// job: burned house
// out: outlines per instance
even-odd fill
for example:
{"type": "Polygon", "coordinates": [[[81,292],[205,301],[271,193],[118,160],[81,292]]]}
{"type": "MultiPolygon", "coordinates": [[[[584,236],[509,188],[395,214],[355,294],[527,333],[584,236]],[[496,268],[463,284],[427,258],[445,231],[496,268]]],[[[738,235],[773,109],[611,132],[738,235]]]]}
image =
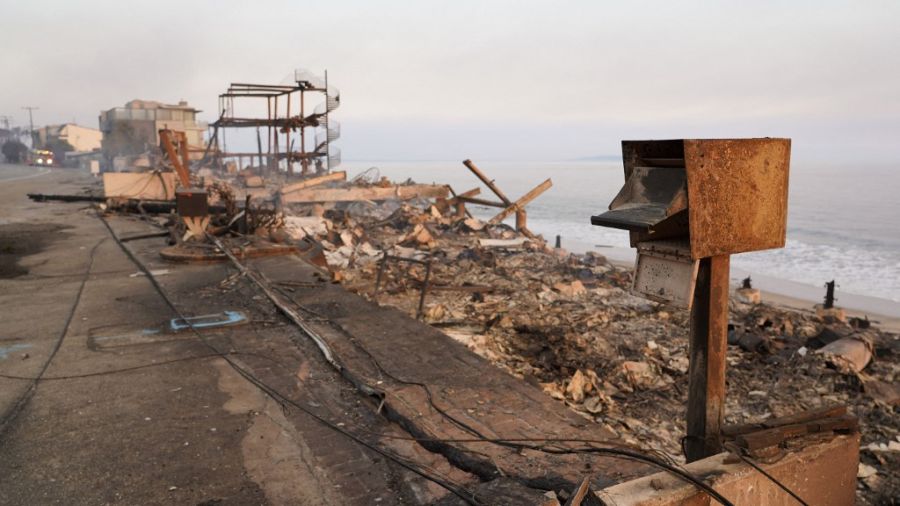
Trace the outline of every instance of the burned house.
{"type": "Polygon", "coordinates": [[[207,127],[206,123],[197,120],[197,115],[200,111],[182,101],[175,105],[152,101],[135,99],[126,103],[124,107],[116,107],[100,113],[99,120],[100,129],[103,135],[102,146],[103,157],[107,170],[120,171],[129,166],[142,166],[142,159],[148,167],[150,162],[143,155],[159,144],[159,130],[166,129],[184,133],[188,141],[191,159],[198,159],[202,157],[202,153],[205,148],[204,133],[207,127]]]}

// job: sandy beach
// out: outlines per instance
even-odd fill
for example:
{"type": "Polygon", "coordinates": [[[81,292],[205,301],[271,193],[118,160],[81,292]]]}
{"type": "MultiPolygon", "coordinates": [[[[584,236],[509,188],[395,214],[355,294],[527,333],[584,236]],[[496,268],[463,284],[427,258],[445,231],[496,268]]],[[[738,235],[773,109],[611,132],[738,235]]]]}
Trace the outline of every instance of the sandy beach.
{"type": "MultiPolygon", "coordinates": [[[[824,295],[824,288],[758,274],[732,267],[731,278],[733,288],[737,288],[742,280],[749,275],[752,279],[754,287],[760,289],[763,302],[796,310],[813,312],[816,304],[820,304],[824,295]]],[[[900,332],[900,303],[881,298],[842,292],[837,290],[837,306],[844,309],[848,316],[867,318],[885,330],[893,332],[900,332]]],[[[626,248],[594,246],[581,242],[563,240],[563,247],[572,253],[582,253],[588,251],[593,251],[606,256],[612,264],[626,268],[634,268],[634,251],[626,248]]]]}

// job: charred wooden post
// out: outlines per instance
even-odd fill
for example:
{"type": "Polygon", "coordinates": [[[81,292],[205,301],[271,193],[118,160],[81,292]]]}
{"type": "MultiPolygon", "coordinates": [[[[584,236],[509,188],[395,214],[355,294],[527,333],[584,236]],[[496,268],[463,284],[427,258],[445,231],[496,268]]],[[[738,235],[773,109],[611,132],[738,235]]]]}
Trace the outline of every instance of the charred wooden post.
{"type": "Polygon", "coordinates": [[[689,368],[689,387],[687,413],[687,436],[684,446],[685,456],[689,462],[718,453],[722,450],[720,435],[723,421],[726,388],[725,373],[727,345],[729,274],[730,257],[726,254],[700,260],[690,319],[689,368]]]}
{"type": "Polygon", "coordinates": [[[508,203],[506,208],[489,220],[489,224],[496,224],[501,222],[512,214],[521,211],[524,213],[525,206],[552,186],[552,181],[549,178],[531,190],[518,200],[512,203],[508,203]]]}
{"type": "Polygon", "coordinates": [[[432,259],[430,256],[425,260],[390,255],[385,250],[382,255],[376,277],[375,287],[372,295],[375,300],[381,289],[385,269],[388,261],[394,261],[398,263],[404,262],[409,263],[423,265],[425,269],[424,279],[421,287],[419,300],[416,315],[416,319],[421,319],[424,313],[424,304],[427,293],[429,289],[432,266],[432,259]]]}
{"type": "Polygon", "coordinates": [[[475,198],[459,196],[460,201],[492,207],[497,207],[503,210],[489,220],[488,224],[498,224],[515,213],[517,231],[530,238],[536,237],[527,227],[527,213],[524,207],[552,186],[552,182],[550,178],[531,190],[518,200],[513,202],[496,186],[495,182],[487,177],[472,161],[467,159],[463,161],[464,165],[490,189],[501,201],[500,203],[475,198]]]}
{"type": "Polygon", "coordinates": [[[512,204],[511,200],[495,185],[494,181],[489,179],[472,161],[467,159],[463,161],[463,164],[491,190],[500,199],[502,203],[508,206],[512,204]]]}
{"type": "Polygon", "coordinates": [[[430,276],[432,268],[432,260],[430,256],[425,265],[425,274],[423,284],[421,290],[419,302],[416,317],[416,319],[421,319],[423,315],[424,308],[424,304],[427,292],[429,288],[430,276]]]}
{"type": "Polygon", "coordinates": [[[373,299],[376,298],[380,290],[387,259],[388,255],[387,251],[384,251],[381,259],[379,263],[379,267],[377,272],[375,285],[373,293],[373,299]]]}
{"type": "Polygon", "coordinates": [[[187,188],[191,186],[190,182],[189,163],[186,136],[184,132],[177,132],[166,129],[160,129],[159,135],[161,146],[163,152],[169,160],[178,176],[182,187],[187,188]]]}
{"type": "Polygon", "coordinates": [[[831,309],[834,307],[835,297],[835,280],[825,283],[826,290],[826,294],[824,300],[824,309],[831,309]]]}

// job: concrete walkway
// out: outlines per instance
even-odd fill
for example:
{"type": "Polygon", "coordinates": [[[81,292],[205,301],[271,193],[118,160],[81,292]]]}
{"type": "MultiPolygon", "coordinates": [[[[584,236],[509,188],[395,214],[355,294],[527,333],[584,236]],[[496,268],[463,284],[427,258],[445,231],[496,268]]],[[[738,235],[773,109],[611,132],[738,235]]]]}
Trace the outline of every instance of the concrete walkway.
{"type": "MultiPolygon", "coordinates": [[[[601,438],[608,437],[531,386],[506,374],[439,332],[392,309],[378,307],[337,286],[320,282],[314,268],[292,257],[261,259],[250,264],[280,286],[286,299],[310,318],[310,325],[328,341],[346,369],[384,393],[383,401],[364,396],[324,359],[309,337],[279,313],[261,291],[227,264],[181,265],[166,263],[157,255],[165,240],[143,238],[126,244],[150,270],[168,271],[155,277],[180,313],[191,316],[241,310],[249,323],[192,333],[167,331],[168,323],[178,316],[113,239],[104,224],[86,204],[30,203],[25,192],[78,193],[93,183],[89,175],[56,169],[46,175],[21,178],[23,169],[0,165],[0,174],[18,178],[0,185],[0,299],[3,308],[0,335],[0,504],[417,504],[462,502],[441,486],[421,476],[438,477],[459,490],[478,491],[477,500],[487,505],[544,501],[543,490],[567,488],[589,475],[599,487],[650,472],[647,467],[615,459],[523,451],[481,442],[410,441],[410,435],[431,440],[495,438],[601,438]],[[279,403],[246,376],[291,399],[279,403]]],[[[108,220],[118,237],[153,231],[153,227],[137,218],[116,216],[108,220]]]]}

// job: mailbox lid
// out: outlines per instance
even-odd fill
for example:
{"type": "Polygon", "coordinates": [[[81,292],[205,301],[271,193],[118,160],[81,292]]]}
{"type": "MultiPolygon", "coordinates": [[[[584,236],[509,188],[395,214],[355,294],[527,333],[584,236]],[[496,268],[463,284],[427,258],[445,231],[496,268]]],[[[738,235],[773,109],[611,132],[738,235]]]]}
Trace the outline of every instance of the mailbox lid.
{"type": "Polygon", "coordinates": [[[635,231],[647,232],[653,227],[687,208],[686,176],[684,168],[652,167],[633,167],[629,173],[625,184],[609,206],[610,210],[598,216],[592,216],[591,223],[596,225],[635,231]]]}
{"type": "Polygon", "coordinates": [[[684,153],[687,176],[689,221],[691,257],[699,258],[784,247],[786,235],[790,139],[760,138],[756,139],[684,139],[684,153]]]}

